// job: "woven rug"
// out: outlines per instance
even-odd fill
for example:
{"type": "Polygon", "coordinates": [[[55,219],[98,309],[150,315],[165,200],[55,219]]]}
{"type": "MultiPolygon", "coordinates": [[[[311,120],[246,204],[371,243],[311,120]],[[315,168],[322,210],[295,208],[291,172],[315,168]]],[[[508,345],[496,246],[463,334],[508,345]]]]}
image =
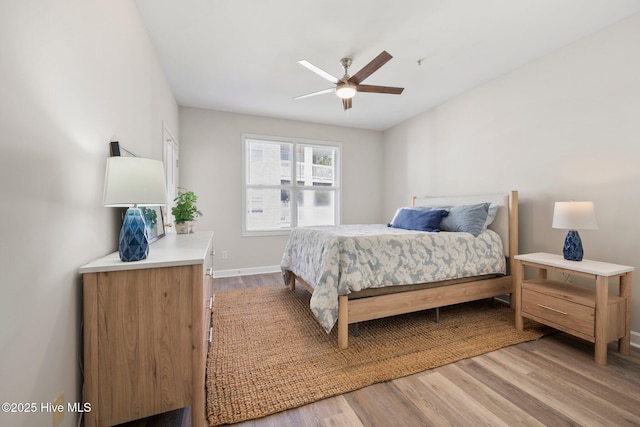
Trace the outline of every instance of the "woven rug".
{"type": "Polygon", "coordinates": [[[434,323],[434,311],[420,312],[360,323],[358,337],[350,336],[348,350],[339,350],[337,343],[337,326],[327,335],[315,320],[309,308],[310,294],[301,288],[293,292],[281,285],[216,292],[213,310],[214,340],[210,348],[207,363],[207,413],[210,426],[239,422],[264,416],[358,389],[376,383],[386,381],[492,351],[507,346],[539,338],[548,330],[531,322],[526,322],[524,332],[514,329],[514,311],[499,303],[493,308],[488,300],[441,308],[440,323],[434,323]]]}

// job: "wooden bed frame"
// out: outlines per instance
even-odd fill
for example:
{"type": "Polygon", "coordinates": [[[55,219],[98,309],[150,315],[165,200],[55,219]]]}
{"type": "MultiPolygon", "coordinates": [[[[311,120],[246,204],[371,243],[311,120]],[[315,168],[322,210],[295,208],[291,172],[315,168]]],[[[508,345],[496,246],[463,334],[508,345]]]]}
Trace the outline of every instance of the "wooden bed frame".
{"type": "MultiPolygon", "coordinates": [[[[348,348],[348,325],[355,323],[391,316],[493,297],[512,293],[513,289],[514,256],[518,254],[518,191],[511,191],[508,195],[508,216],[507,220],[508,236],[501,235],[504,241],[507,260],[507,275],[488,278],[470,278],[444,281],[427,284],[399,286],[382,288],[383,294],[378,295],[372,294],[371,289],[352,293],[348,295],[339,295],[338,322],[338,346],[343,349],[348,348]],[[370,296],[362,296],[363,292],[370,296]],[[389,293],[390,288],[394,290],[389,293]]],[[[294,291],[296,280],[305,288],[313,294],[313,287],[289,270],[289,289],[294,291]]],[[[417,201],[414,196],[414,206],[417,201]]]]}

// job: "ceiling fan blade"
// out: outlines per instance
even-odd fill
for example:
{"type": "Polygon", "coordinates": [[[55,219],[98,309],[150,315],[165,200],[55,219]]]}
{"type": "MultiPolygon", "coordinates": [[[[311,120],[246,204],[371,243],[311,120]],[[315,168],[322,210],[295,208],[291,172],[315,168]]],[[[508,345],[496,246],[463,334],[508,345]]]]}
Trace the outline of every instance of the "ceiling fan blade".
{"type": "Polygon", "coordinates": [[[297,62],[302,65],[320,76],[329,81],[335,84],[339,82],[338,78],[328,73],[314,65],[305,60],[301,60],[297,62]]]}
{"type": "Polygon", "coordinates": [[[344,98],[346,99],[342,99],[343,107],[345,111],[348,109],[352,108],[352,98],[344,98]]]}
{"type": "Polygon", "coordinates": [[[387,94],[395,94],[399,95],[403,92],[404,88],[384,86],[370,85],[357,85],[357,91],[360,92],[378,93],[387,94]]]}
{"type": "Polygon", "coordinates": [[[307,94],[299,96],[293,98],[294,100],[301,99],[309,97],[323,94],[330,93],[335,91],[335,88],[327,88],[329,89],[325,89],[307,94]]]}
{"type": "Polygon", "coordinates": [[[384,51],[371,61],[364,67],[355,74],[349,78],[348,82],[352,83],[357,85],[363,81],[368,77],[374,72],[391,59],[392,57],[388,52],[384,51]]]}

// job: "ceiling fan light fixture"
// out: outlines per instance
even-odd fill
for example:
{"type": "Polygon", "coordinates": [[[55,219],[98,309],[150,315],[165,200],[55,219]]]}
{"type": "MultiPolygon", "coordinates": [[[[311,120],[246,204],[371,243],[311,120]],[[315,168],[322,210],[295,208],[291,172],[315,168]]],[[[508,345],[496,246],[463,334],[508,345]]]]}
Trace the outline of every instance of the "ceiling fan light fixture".
{"type": "Polygon", "coordinates": [[[353,97],[357,92],[356,85],[349,83],[343,83],[345,84],[338,85],[335,90],[336,95],[340,98],[343,99],[349,99],[353,97]]]}

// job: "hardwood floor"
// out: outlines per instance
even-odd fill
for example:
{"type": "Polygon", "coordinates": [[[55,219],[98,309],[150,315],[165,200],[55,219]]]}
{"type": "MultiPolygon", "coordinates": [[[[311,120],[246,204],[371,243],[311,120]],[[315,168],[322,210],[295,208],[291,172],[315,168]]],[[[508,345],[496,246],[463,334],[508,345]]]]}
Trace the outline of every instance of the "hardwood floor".
{"type": "MultiPolygon", "coordinates": [[[[529,426],[640,426],[640,350],[633,347],[629,356],[620,355],[613,342],[609,347],[607,366],[597,366],[593,360],[593,345],[563,333],[557,333],[536,341],[524,343],[421,373],[372,386],[260,419],[237,424],[245,427],[326,426],[529,426]]],[[[277,284],[282,285],[280,273],[215,279],[216,290],[277,284]]],[[[173,426],[178,427],[191,425],[189,408],[125,424],[129,427],[173,426]]]]}

